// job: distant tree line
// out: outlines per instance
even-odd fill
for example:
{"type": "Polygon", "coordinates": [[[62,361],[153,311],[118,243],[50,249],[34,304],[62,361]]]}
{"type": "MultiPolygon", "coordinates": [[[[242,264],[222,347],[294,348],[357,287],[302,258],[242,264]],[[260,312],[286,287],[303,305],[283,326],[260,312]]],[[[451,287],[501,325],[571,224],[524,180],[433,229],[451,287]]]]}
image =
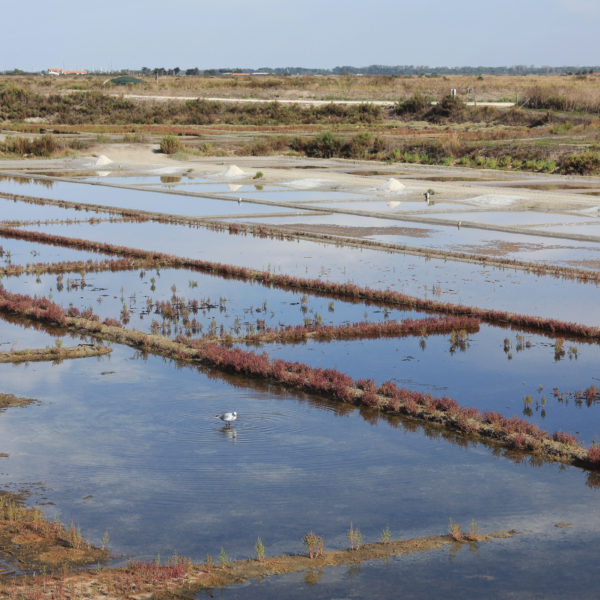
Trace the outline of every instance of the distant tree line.
{"type": "MultiPolygon", "coordinates": [[[[592,73],[600,71],[600,66],[544,66],[524,65],[502,66],[497,67],[479,66],[432,67],[424,65],[400,65],[396,66],[382,65],[371,65],[366,67],[338,66],[332,69],[293,67],[278,68],[264,67],[256,69],[239,67],[211,69],[188,68],[184,70],[179,67],[168,68],[162,67],[149,68],[145,66],[140,69],[127,69],[108,71],[90,71],[90,73],[98,73],[116,75],[167,76],[221,76],[225,74],[238,73],[284,75],[338,75],[342,74],[363,75],[404,75],[431,76],[454,75],[528,75],[532,74],[543,75],[551,74],[568,75],[575,75],[592,73]]],[[[4,75],[26,75],[39,73],[26,71],[16,68],[0,72],[4,75]]]]}
{"type": "Polygon", "coordinates": [[[232,73],[260,73],[278,75],[337,75],[341,74],[366,75],[428,75],[433,76],[440,75],[509,75],[546,74],[585,74],[600,71],[600,66],[546,66],[522,65],[491,67],[484,66],[438,67],[431,67],[423,65],[403,65],[399,66],[379,65],[372,65],[365,67],[341,66],[330,69],[295,67],[276,68],[268,67],[261,67],[256,69],[235,67],[204,70],[197,68],[189,68],[183,71],[178,67],[172,68],[152,68],[144,67],[136,73],[144,76],[163,75],[215,76],[232,73]]]}

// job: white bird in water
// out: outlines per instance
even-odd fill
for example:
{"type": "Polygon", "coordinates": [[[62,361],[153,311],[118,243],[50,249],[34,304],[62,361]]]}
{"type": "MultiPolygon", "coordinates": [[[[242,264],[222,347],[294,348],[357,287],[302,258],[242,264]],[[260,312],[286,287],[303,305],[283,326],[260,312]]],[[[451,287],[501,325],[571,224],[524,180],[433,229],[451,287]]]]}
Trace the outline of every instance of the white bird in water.
{"type": "Polygon", "coordinates": [[[226,412],[215,416],[218,418],[224,422],[225,422],[227,426],[230,426],[232,422],[236,420],[237,418],[237,412],[233,411],[234,412],[226,412]]]}
{"type": "Polygon", "coordinates": [[[238,197],[238,204],[241,204],[242,202],[242,198],[240,197],[238,197]]]}

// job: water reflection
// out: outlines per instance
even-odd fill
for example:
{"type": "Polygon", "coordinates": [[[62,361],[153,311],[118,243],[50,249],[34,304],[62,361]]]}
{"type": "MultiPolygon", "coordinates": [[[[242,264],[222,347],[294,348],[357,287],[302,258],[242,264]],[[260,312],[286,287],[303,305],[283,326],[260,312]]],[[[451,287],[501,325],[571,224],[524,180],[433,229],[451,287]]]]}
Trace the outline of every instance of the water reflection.
{"type": "Polygon", "coordinates": [[[98,542],[108,529],[112,550],[145,558],[177,551],[198,561],[223,546],[232,558],[251,557],[257,534],[263,539],[268,553],[302,552],[301,538],[310,528],[323,536],[328,547],[345,547],[348,523],[359,523],[365,541],[376,539],[388,523],[394,535],[411,536],[445,531],[448,515],[463,524],[475,516],[483,529],[544,521],[560,510],[563,522],[590,515],[597,497],[579,470],[543,464],[532,470],[528,458],[522,463],[499,459],[505,452],[496,448],[497,458],[480,443],[369,410],[324,401],[306,394],[292,393],[259,381],[182,366],[150,355],[142,362],[134,352],[117,346],[109,358],[68,361],[55,367],[42,363],[30,365],[27,378],[23,366],[0,365],[4,392],[38,399],[41,404],[19,411],[7,411],[0,420],[1,451],[9,453],[0,484],[43,481],[55,506],[44,509],[50,516],[78,523],[86,537],[98,542]],[[245,416],[233,433],[215,426],[214,415],[233,405],[245,416]],[[356,443],[368,436],[369,444],[356,443]],[[236,474],[223,479],[222,472],[236,474]],[[460,490],[472,490],[466,498],[460,490]]]}
{"type": "Polygon", "coordinates": [[[237,434],[236,429],[232,426],[228,424],[226,424],[219,428],[219,430],[224,437],[229,440],[233,442],[236,442],[237,438],[237,434]]]}
{"type": "Polygon", "coordinates": [[[22,176],[0,175],[0,182],[8,182],[23,186],[27,185],[29,186],[36,185],[50,189],[54,186],[54,181],[49,179],[44,179],[22,176]]]}
{"type": "Polygon", "coordinates": [[[235,235],[203,229],[154,223],[101,223],[93,228],[76,224],[68,226],[50,225],[32,229],[69,237],[76,237],[151,250],[155,248],[151,240],[161,239],[161,251],[178,255],[253,268],[276,273],[281,272],[294,276],[322,278],[329,281],[358,282],[362,285],[382,289],[388,288],[412,295],[430,297],[429,290],[439,284],[439,293],[432,294],[440,300],[577,322],[584,316],[587,325],[600,324],[600,306],[597,301],[597,290],[595,285],[520,272],[399,254],[391,255],[371,250],[333,246],[303,241],[291,243],[287,241],[235,235]],[[536,294],[528,293],[535,288],[536,294]]]}

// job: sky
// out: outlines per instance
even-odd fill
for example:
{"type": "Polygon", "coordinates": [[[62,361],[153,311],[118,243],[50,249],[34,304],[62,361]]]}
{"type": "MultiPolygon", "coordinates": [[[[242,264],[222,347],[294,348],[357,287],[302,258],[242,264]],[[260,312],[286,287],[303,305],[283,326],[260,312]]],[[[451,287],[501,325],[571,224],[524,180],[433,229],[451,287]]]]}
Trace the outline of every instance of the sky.
{"type": "Polygon", "coordinates": [[[0,37],[0,70],[20,69],[36,71],[54,67],[95,70],[154,68],[249,68],[294,66],[324,68],[347,65],[360,67],[373,64],[445,66],[564,65],[579,66],[600,64],[600,0],[412,0],[194,0],[30,0],[17,2],[7,1],[2,8],[3,33],[0,37]]]}

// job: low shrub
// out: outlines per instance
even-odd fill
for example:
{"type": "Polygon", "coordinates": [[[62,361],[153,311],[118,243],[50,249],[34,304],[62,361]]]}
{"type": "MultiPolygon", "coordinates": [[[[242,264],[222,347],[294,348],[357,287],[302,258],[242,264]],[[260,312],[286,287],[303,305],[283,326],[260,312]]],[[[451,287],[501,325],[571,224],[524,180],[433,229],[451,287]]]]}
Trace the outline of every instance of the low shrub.
{"type": "Polygon", "coordinates": [[[417,91],[415,94],[397,103],[395,107],[395,113],[399,115],[414,114],[420,113],[430,108],[431,104],[431,99],[417,91]]]}
{"type": "Polygon", "coordinates": [[[568,155],[559,161],[559,169],[561,173],[568,174],[588,175],[600,173],[600,153],[590,151],[585,153],[568,155]]]}
{"type": "Polygon", "coordinates": [[[182,148],[182,144],[177,138],[173,136],[167,135],[162,138],[160,144],[160,149],[162,153],[170,155],[180,151],[182,148]]]}

